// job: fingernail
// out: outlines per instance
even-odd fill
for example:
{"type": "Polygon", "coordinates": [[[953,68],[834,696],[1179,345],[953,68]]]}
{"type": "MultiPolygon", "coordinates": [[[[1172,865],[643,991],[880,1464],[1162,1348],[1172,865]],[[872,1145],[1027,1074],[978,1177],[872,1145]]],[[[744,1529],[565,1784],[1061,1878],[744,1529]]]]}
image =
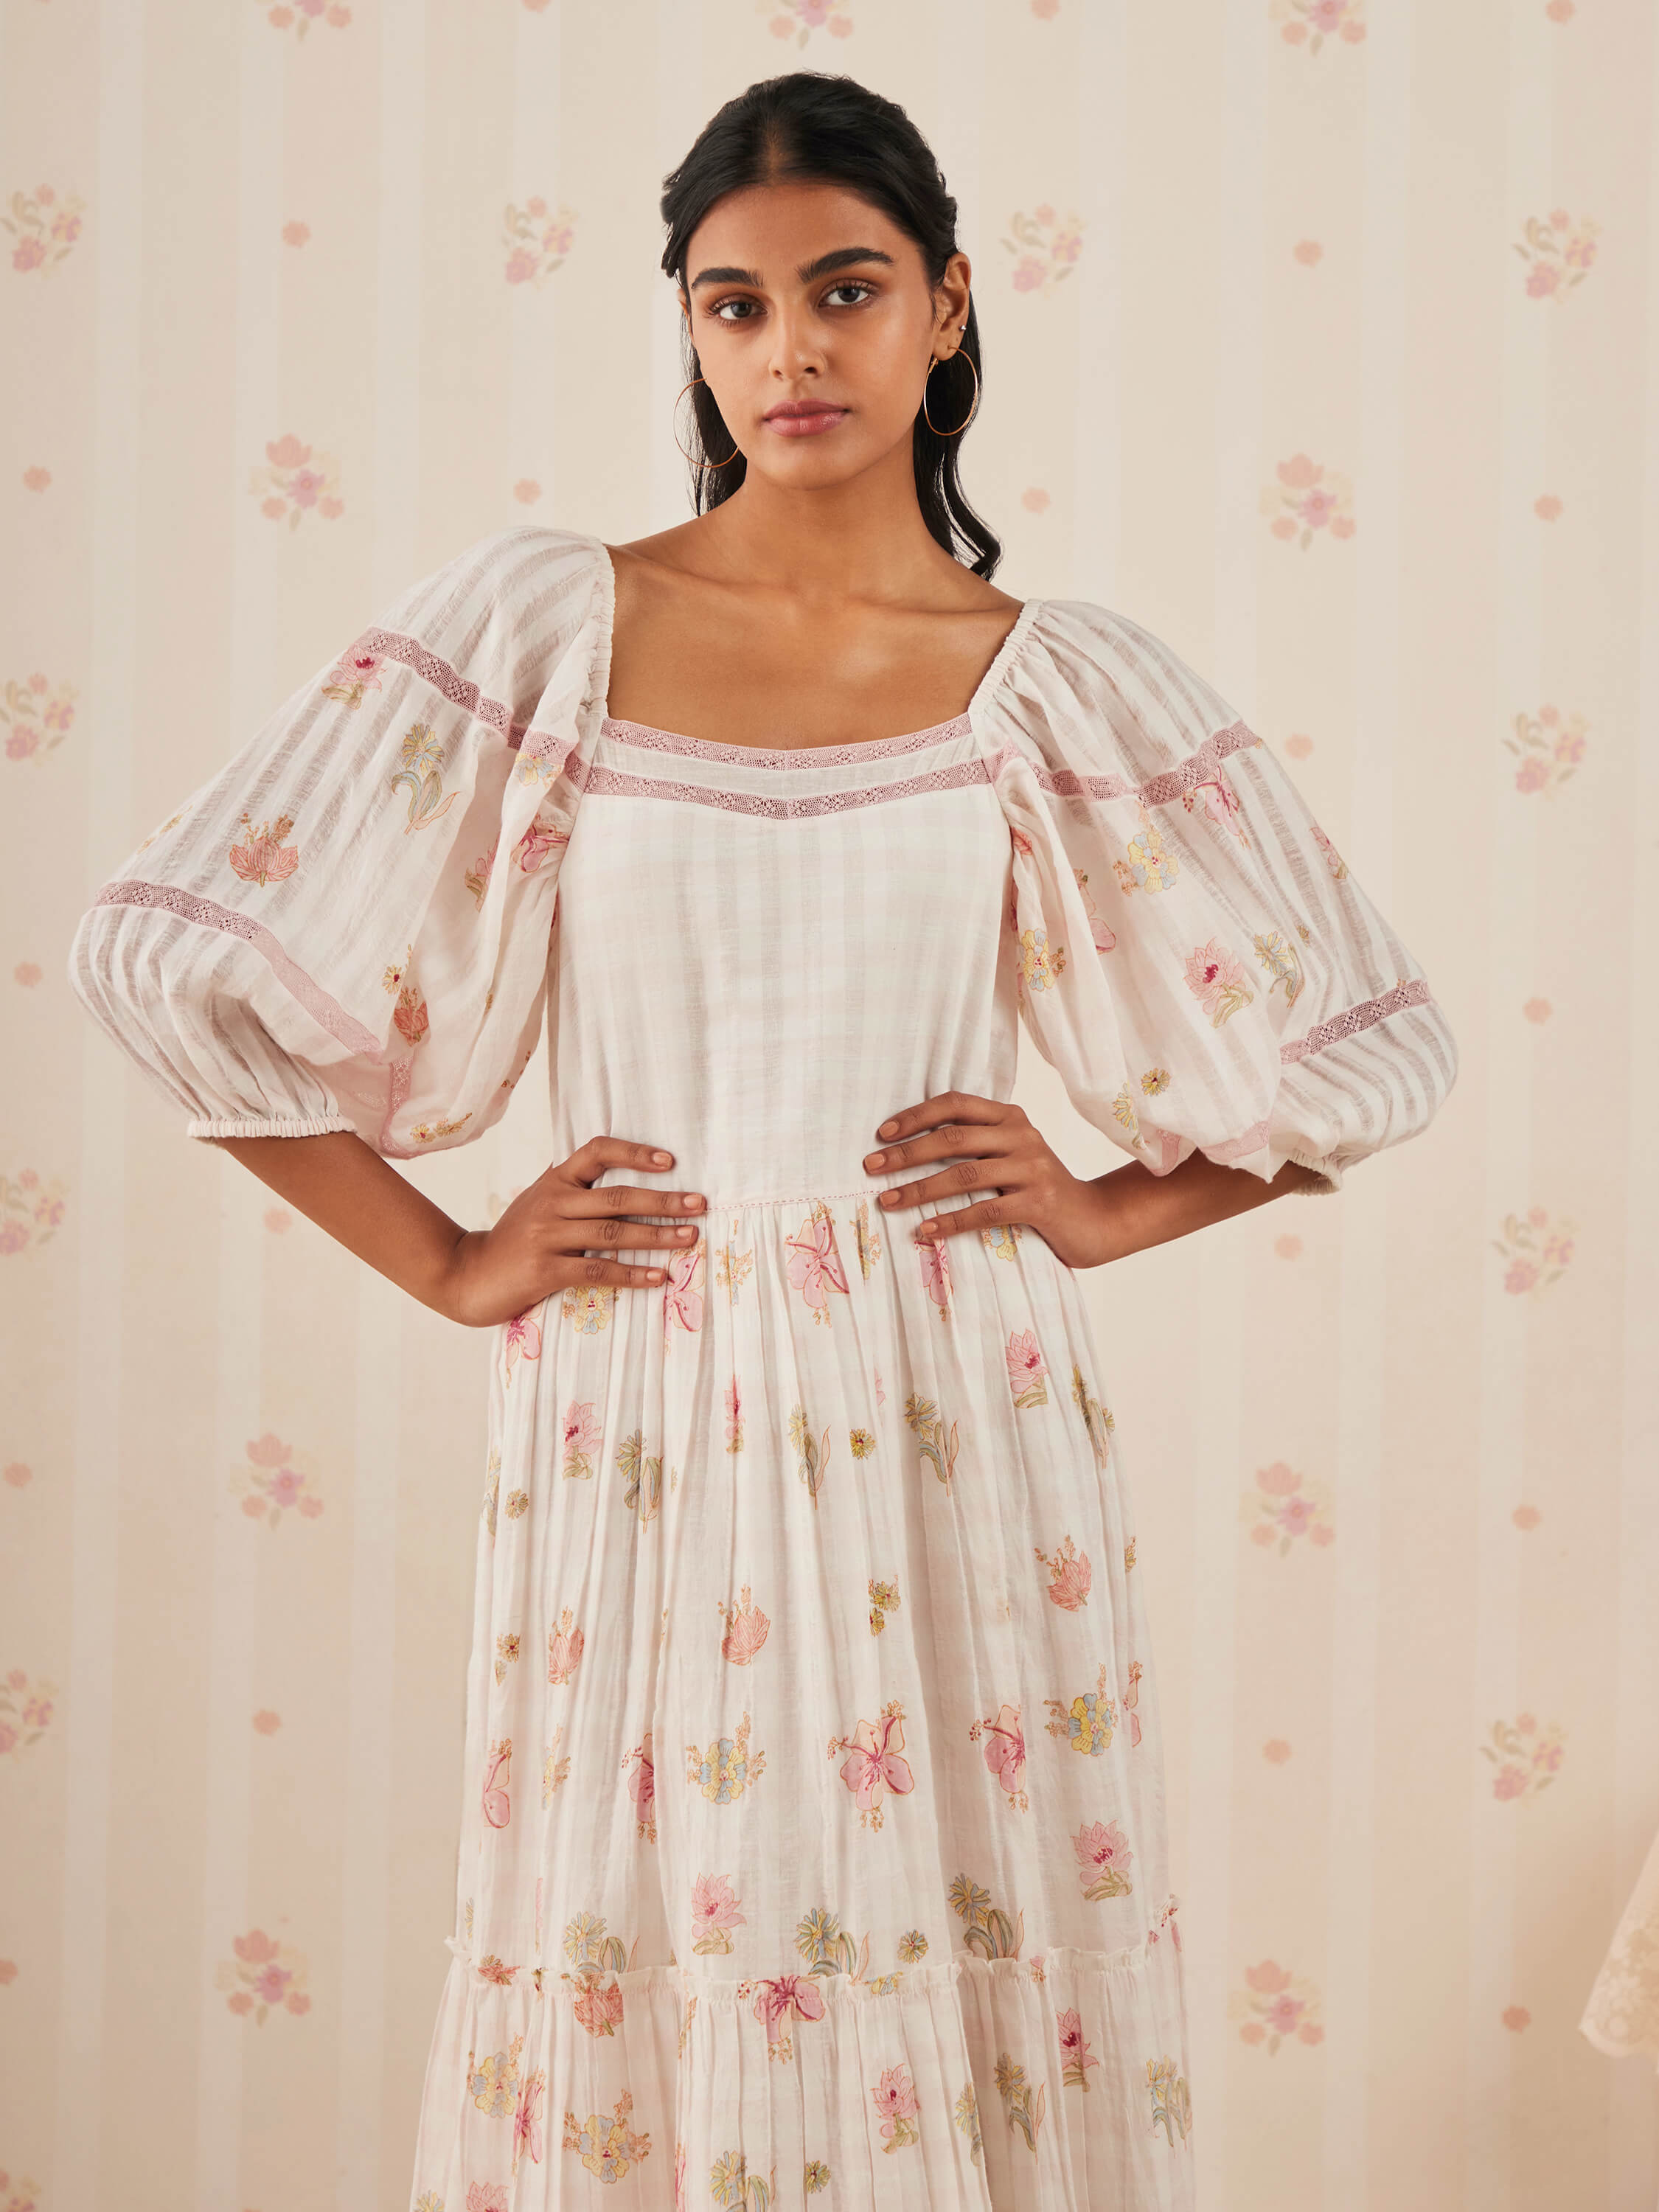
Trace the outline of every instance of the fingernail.
{"type": "Polygon", "coordinates": [[[878,1126],[878,1134],[884,1137],[892,1135],[896,1131],[897,1124],[896,1120],[890,1120],[878,1126]]]}
{"type": "Polygon", "coordinates": [[[677,1237],[680,1239],[689,1239],[696,1233],[689,1224],[678,1227],[675,1232],[677,1237]]]}
{"type": "Polygon", "coordinates": [[[896,1202],[898,1194],[895,1191],[884,1191],[879,1195],[878,1203],[883,1206],[890,1206],[896,1202]]]}
{"type": "Polygon", "coordinates": [[[884,1164],[884,1156],[882,1152],[878,1152],[868,1156],[865,1164],[867,1169],[873,1170],[878,1169],[884,1164]]]}
{"type": "Polygon", "coordinates": [[[665,1165],[671,1164],[672,1156],[669,1152],[660,1150],[655,1150],[652,1156],[654,1162],[659,1164],[665,1165]]]}

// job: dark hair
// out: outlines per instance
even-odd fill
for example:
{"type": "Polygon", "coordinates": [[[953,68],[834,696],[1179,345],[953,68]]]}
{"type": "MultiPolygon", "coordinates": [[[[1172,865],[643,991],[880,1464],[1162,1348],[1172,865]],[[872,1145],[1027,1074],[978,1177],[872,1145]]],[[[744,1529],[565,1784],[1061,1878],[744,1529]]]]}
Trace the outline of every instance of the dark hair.
{"type": "MultiPolygon", "coordinates": [[[[918,244],[931,285],[939,283],[956,242],[957,204],[924,138],[902,107],[845,76],[797,71],[757,82],[719,109],[665,183],[659,209],[668,235],[660,265],[684,290],[690,239],[717,201],[733,191],[787,177],[824,179],[844,185],[878,208],[918,244]]],[[[919,410],[911,437],[918,503],[931,534],[946,551],[988,579],[1001,557],[1001,544],[964,498],[957,474],[958,437],[935,434],[919,410]]],[[[700,514],[721,503],[742,485],[747,468],[706,384],[695,384],[691,394],[695,419],[694,507],[700,514]]],[[[970,301],[962,345],[930,378],[927,407],[948,425],[963,421],[975,404],[975,378],[982,376],[976,315],[970,301]]],[[[687,376],[701,374],[696,351],[686,334],[687,376]]]]}

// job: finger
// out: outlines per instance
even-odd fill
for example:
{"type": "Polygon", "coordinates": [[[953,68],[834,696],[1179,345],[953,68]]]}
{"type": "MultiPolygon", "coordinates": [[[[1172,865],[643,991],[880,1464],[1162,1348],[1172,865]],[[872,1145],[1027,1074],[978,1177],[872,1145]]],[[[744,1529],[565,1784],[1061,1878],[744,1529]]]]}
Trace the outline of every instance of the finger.
{"type": "Polygon", "coordinates": [[[618,1166],[631,1167],[641,1172],[659,1171],[673,1164],[673,1156],[668,1150],[601,1134],[588,1139],[561,1164],[573,1179],[590,1185],[606,1167],[618,1166]]]}
{"type": "Polygon", "coordinates": [[[921,1131],[947,1122],[992,1123],[1022,1111],[1009,1103],[951,1090],[906,1109],[881,1123],[877,1133],[878,1139],[886,1144],[907,1139],[921,1131]]]}
{"type": "Polygon", "coordinates": [[[968,1231],[1003,1226],[1014,1217],[1015,1209],[1005,1200],[992,1200],[942,1215],[926,1217],[911,1231],[915,1243],[924,1245],[968,1231]]]}
{"type": "Polygon", "coordinates": [[[576,1217],[561,1224],[553,1248],[562,1253],[626,1249],[695,1248],[701,1232],[697,1224],[654,1225],[613,1217],[596,1218],[576,1217]]]}
{"type": "Polygon", "coordinates": [[[666,1281],[666,1269],[586,1257],[577,1263],[581,1271],[572,1288],[661,1288],[666,1281]]]}
{"type": "Polygon", "coordinates": [[[615,1215],[668,1213],[700,1211],[706,1202],[702,1193],[659,1190],[623,1183],[599,1187],[580,1184],[567,1189],[558,1201],[558,1210],[566,1218],[584,1219],[615,1215]]]}
{"type": "Polygon", "coordinates": [[[1011,1188],[1006,1167],[988,1166],[971,1158],[913,1182],[894,1186],[879,1194],[878,1203],[882,1212],[896,1213],[908,1207],[970,1190],[1006,1194],[1011,1188]]]}

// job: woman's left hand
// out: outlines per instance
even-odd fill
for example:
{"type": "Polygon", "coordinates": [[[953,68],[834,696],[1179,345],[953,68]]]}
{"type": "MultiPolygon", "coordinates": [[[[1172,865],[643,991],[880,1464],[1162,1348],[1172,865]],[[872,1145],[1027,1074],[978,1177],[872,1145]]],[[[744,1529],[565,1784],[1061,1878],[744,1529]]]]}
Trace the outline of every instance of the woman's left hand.
{"type": "Polygon", "coordinates": [[[1018,1105],[952,1091],[894,1115],[878,1132],[880,1148],[865,1156],[864,1166],[873,1172],[917,1167],[948,1158],[952,1165],[881,1192],[878,1205],[888,1214],[956,1193],[981,1188],[988,1195],[969,1206],[923,1218],[913,1232],[917,1242],[1014,1223],[1036,1228],[1060,1260],[1073,1268],[1093,1267],[1112,1256],[1108,1200],[1101,1187],[1072,1176],[1018,1105]]]}

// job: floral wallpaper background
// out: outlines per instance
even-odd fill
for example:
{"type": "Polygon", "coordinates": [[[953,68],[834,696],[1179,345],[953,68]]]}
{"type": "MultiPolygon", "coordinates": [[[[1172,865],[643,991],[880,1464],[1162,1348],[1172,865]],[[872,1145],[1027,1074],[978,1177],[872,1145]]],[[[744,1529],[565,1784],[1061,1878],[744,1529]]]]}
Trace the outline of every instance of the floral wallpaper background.
{"type": "MultiPolygon", "coordinates": [[[[988,370],[966,478],[1006,546],[1006,588],[1105,601],[1190,656],[1289,762],[1336,843],[1423,962],[1460,1037],[1460,1085],[1427,1139],[1362,1167],[1335,1200],[1289,1199],[1086,1279],[1149,1584],[1192,2002],[1192,2141],[1207,2206],[1358,2212],[1650,2208],[1659,2184],[1652,2066],[1595,2049],[1577,2022],[1659,1817],[1659,1505],[1650,1358],[1659,1317],[1659,1033],[1650,978],[1659,924],[1659,20],[1642,0],[3,0],[3,603],[0,603],[0,975],[8,1073],[0,1100],[0,1298],[12,1370],[0,1422],[0,2212],[404,2207],[420,2082],[447,1952],[488,1346],[396,1293],[225,1158],[186,1140],[70,998],[64,961],[77,915],[116,862],[396,592],[484,531],[520,518],[634,538],[689,511],[672,416],[681,375],[655,207],[660,179],[721,99],[781,68],[846,69],[907,104],[938,150],[974,265],[988,370]]],[[[527,1079],[499,1131],[410,1171],[459,1219],[485,1222],[547,1161],[544,1096],[527,1079]]],[[[1018,1096],[1079,1172],[1115,1160],[1028,1051],[1018,1096]]]]}

